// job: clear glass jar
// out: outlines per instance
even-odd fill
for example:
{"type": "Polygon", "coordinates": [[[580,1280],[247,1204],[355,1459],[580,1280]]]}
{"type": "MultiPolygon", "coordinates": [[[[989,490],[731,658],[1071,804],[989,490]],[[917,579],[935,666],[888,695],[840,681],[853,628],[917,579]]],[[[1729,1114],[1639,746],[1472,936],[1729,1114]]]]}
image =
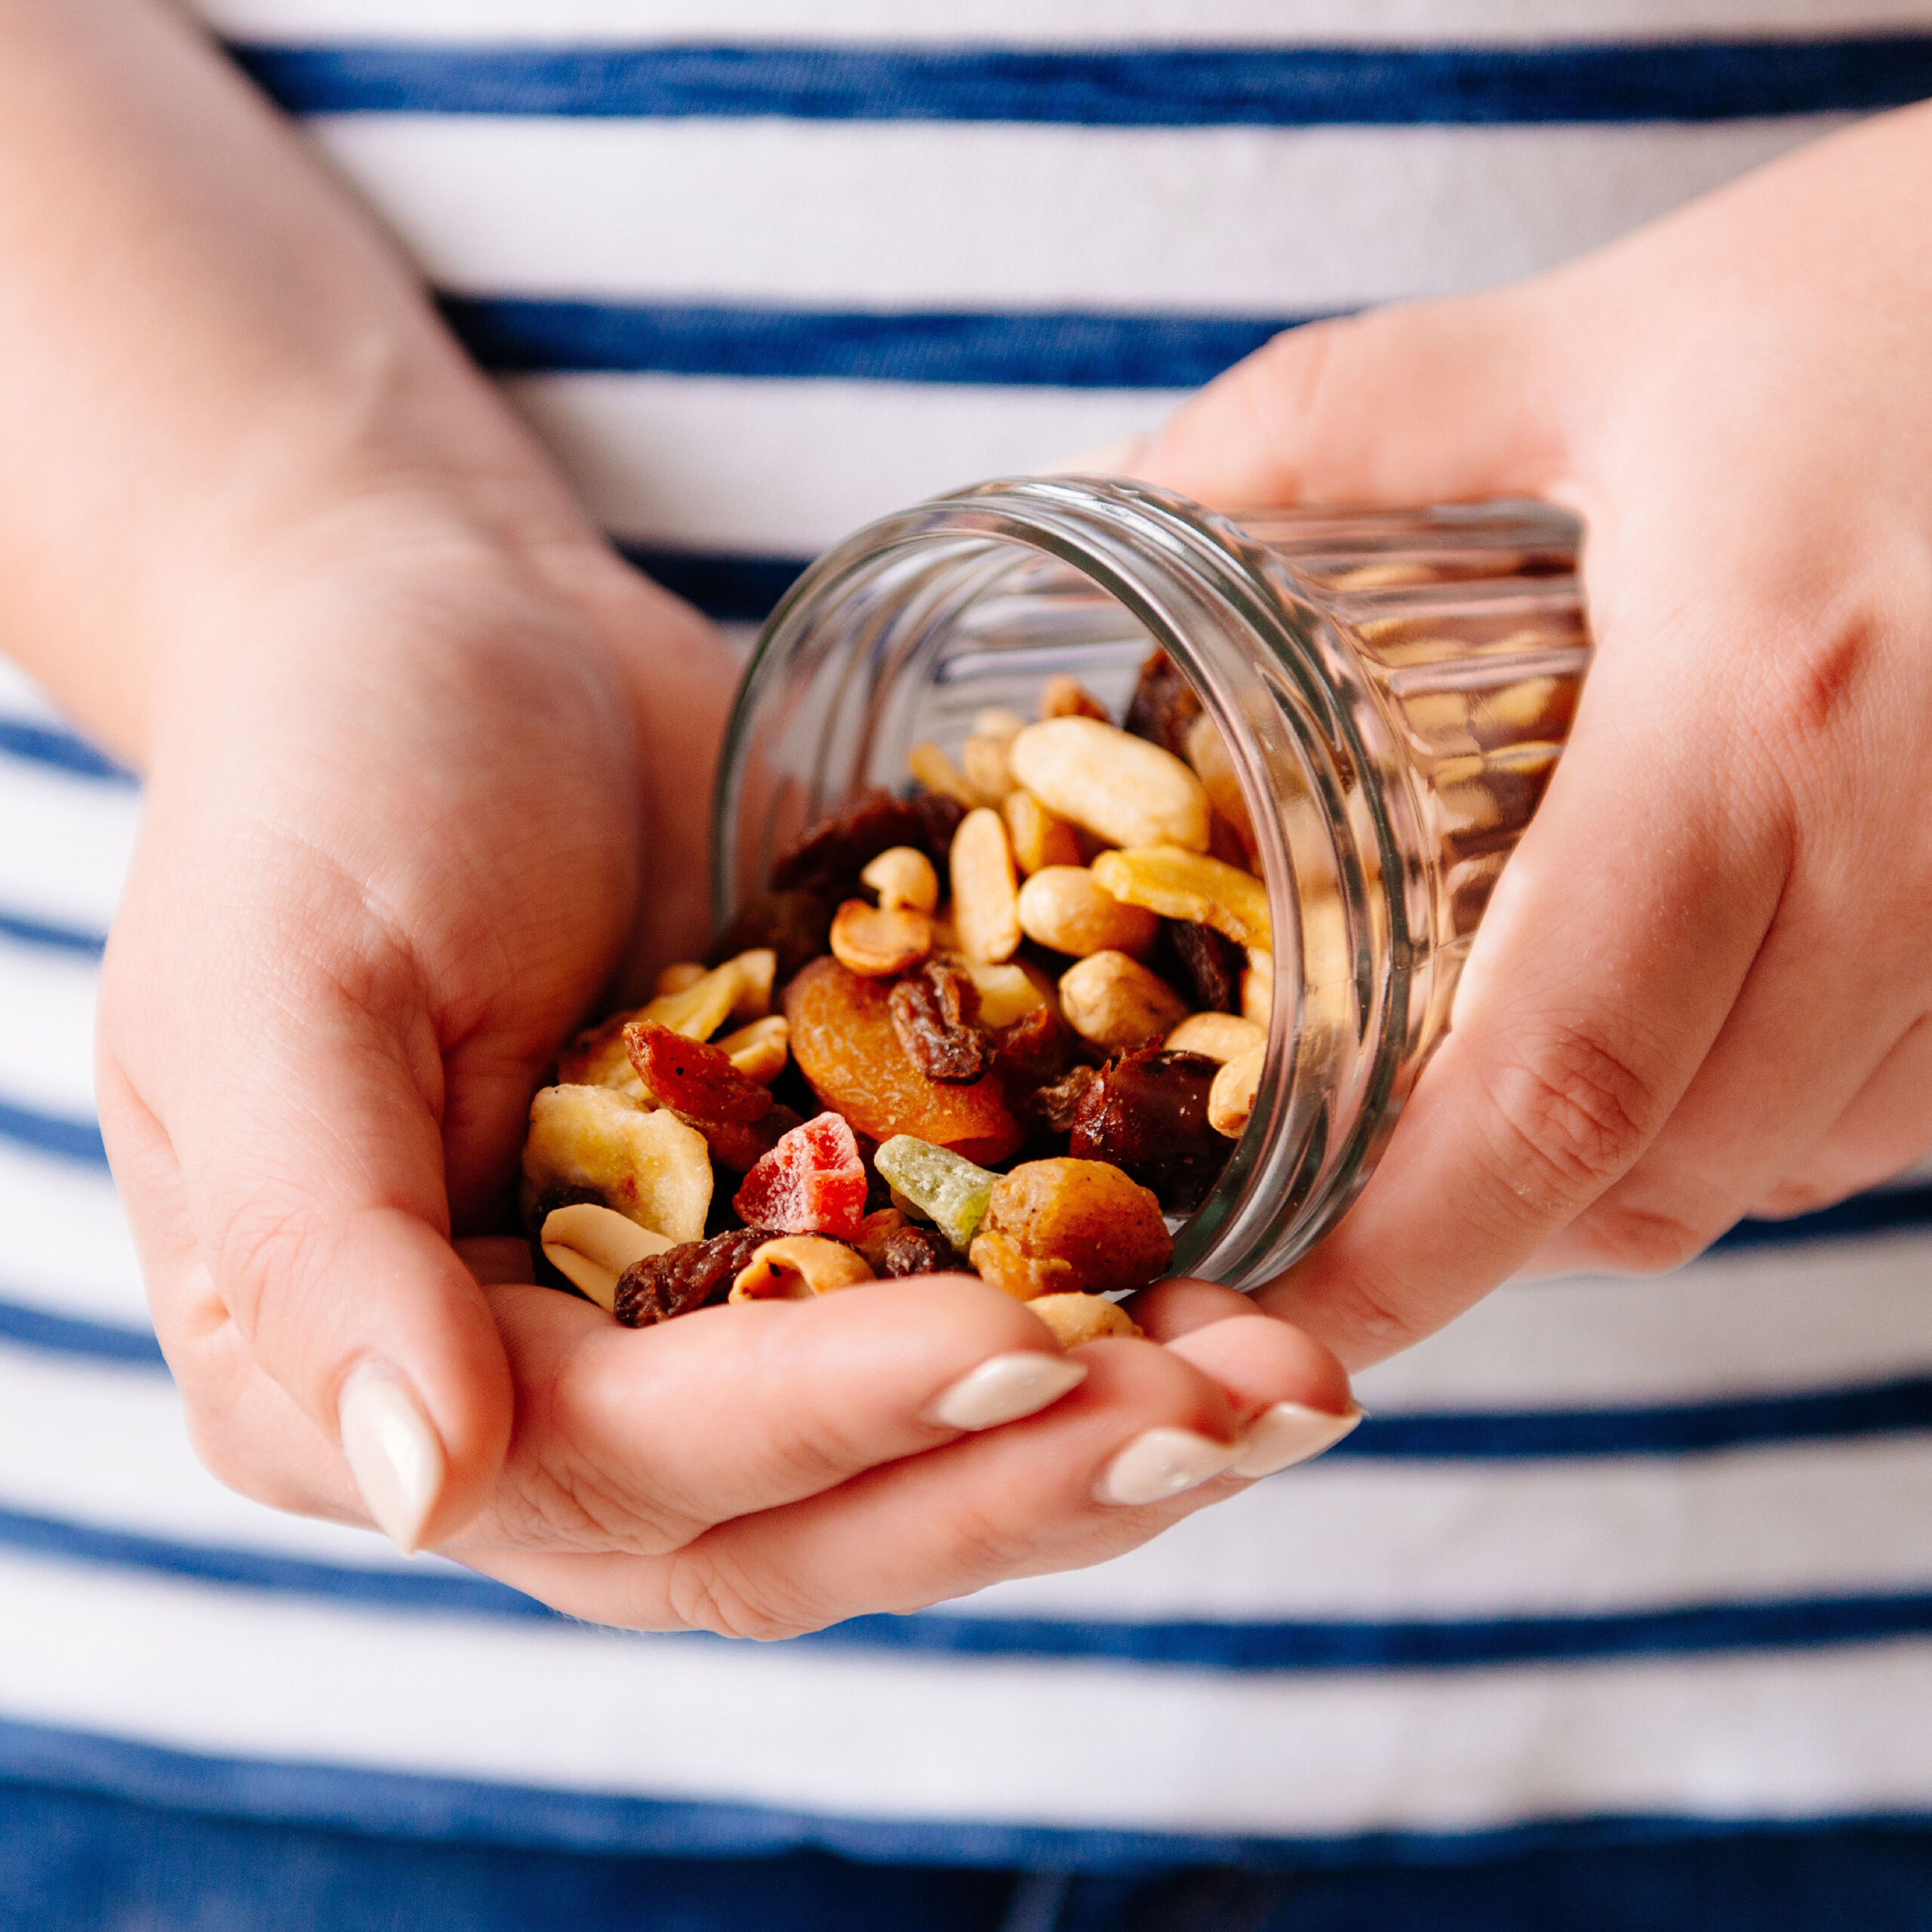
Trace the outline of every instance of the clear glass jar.
{"type": "Polygon", "coordinates": [[[1541,503],[1508,503],[1396,512],[1303,511],[1222,518],[1170,493],[1094,478],[998,481],[888,515],[838,545],[802,577],[771,617],[741,688],[727,743],[714,820],[714,887],[720,920],[765,884],[774,855],[863,788],[903,789],[910,747],[926,738],[955,753],[982,708],[999,705],[1029,715],[1047,678],[1070,672],[1120,718],[1148,653],[1164,649],[1186,674],[1217,728],[1238,779],[1269,893],[1275,939],[1270,1045],[1252,1121],[1211,1194],[1177,1234],[1176,1269],[1250,1287],[1278,1272],[1331,1228],[1367,1177],[1424,1060],[1445,1029],[1457,974],[1500,870],[1543,792],[1567,733],[1590,652],[1575,570],[1580,527],[1569,515],[1541,503]]]}

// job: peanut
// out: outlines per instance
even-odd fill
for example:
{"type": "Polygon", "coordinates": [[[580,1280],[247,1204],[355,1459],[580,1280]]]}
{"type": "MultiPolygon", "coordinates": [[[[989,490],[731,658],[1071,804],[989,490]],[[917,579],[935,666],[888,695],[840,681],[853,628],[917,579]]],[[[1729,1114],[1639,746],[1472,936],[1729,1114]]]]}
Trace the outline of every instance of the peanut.
{"type": "Polygon", "coordinates": [[[1109,722],[1109,715],[1106,708],[1071,675],[1063,673],[1054,675],[1043,688],[1039,702],[1039,716],[1042,721],[1062,716],[1081,716],[1109,722]]]}
{"type": "Polygon", "coordinates": [[[1263,1029],[1246,1018],[1216,1011],[1193,1014],[1166,1037],[1166,1051],[1199,1054],[1223,1063],[1266,1047],[1266,1036],[1263,1029]]]}
{"type": "Polygon", "coordinates": [[[1060,866],[1044,868],[1030,877],[1020,891],[1017,908],[1020,925],[1026,937],[1049,948],[1082,958],[1109,949],[1143,958],[1152,950],[1159,934],[1159,921],[1151,912],[1123,904],[1100,884],[1093,872],[1084,867],[1060,866]]]}
{"type": "Polygon", "coordinates": [[[1217,1074],[1209,1092],[1208,1112],[1209,1124],[1216,1131],[1230,1139],[1238,1139],[1246,1128],[1254,1107],[1265,1057],[1265,1049],[1257,1048],[1224,1063],[1217,1074]]]}
{"type": "Polygon", "coordinates": [[[940,887],[935,867],[925,854],[914,847],[892,847],[875,856],[860,872],[861,881],[875,890],[881,910],[910,910],[930,915],[937,909],[940,887]]]}
{"type": "Polygon", "coordinates": [[[533,1100],[522,1165],[525,1208],[552,1188],[585,1188],[597,1194],[605,1204],[675,1243],[695,1240],[703,1235],[713,1184],[709,1150],[703,1134],[667,1110],[654,1110],[607,1087],[568,1084],[543,1089],[533,1100]]]}
{"type": "Polygon", "coordinates": [[[839,906],[830,928],[829,945],[832,955],[851,970],[867,977],[886,977],[905,972],[927,955],[933,943],[931,921],[924,912],[907,909],[884,910],[873,907],[861,900],[848,900],[839,906]]]}
{"type": "Polygon", "coordinates": [[[1092,867],[1095,878],[1117,899],[1168,918],[1205,924],[1242,945],[1267,948],[1272,940],[1266,886],[1252,875],[1202,854],[1167,846],[1150,846],[1100,854],[1092,867]]]}
{"type": "Polygon", "coordinates": [[[843,1242],[813,1234],[780,1236],[761,1244],[735,1278],[727,1299],[736,1304],[755,1300],[808,1300],[875,1278],[864,1257],[843,1242]]]}
{"type": "Polygon", "coordinates": [[[907,755],[907,767],[914,780],[927,790],[950,798],[971,810],[983,802],[952,761],[937,745],[930,741],[921,741],[912,746],[907,755]]]}
{"type": "Polygon", "coordinates": [[[973,728],[973,736],[1009,740],[1025,728],[1029,721],[1019,713],[1005,707],[994,706],[983,709],[975,716],[973,728]]]}
{"type": "Polygon", "coordinates": [[[961,749],[961,761],[964,779],[980,804],[998,807],[1015,787],[1009,763],[1008,738],[976,734],[966,740],[961,749]]]}
{"type": "Polygon", "coordinates": [[[1008,794],[1001,806],[1019,870],[1029,876],[1050,866],[1078,866],[1084,861],[1079,841],[1072,826],[1050,812],[1029,792],[1016,789],[1008,794]]]}
{"type": "Polygon", "coordinates": [[[1017,884],[1011,852],[1003,821],[997,812],[982,807],[968,812],[954,835],[949,854],[953,918],[962,951],[970,961],[998,964],[1010,958],[1021,940],[1017,884]]]}
{"type": "Polygon", "coordinates": [[[1057,1293],[1033,1297],[1028,1301],[1029,1310],[1045,1323],[1063,1349],[1069,1349],[1112,1336],[1138,1337],[1144,1332],[1118,1304],[1100,1297],[1081,1293],[1057,1293]]]}
{"type": "Polygon", "coordinates": [[[750,1078],[768,1085],[783,1069],[789,1057],[789,1023],[783,1014],[770,1014],[712,1042],[729,1056],[734,1067],[750,1078]]]}
{"type": "Polygon", "coordinates": [[[613,1311],[618,1281],[625,1271],[639,1260],[667,1251],[675,1244],[666,1235],[641,1227],[626,1216],[595,1204],[580,1204],[556,1209],[546,1217],[539,1235],[543,1255],[580,1291],[607,1311],[613,1311]]]}
{"type": "Polygon", "coordinates": [[[1226,742],[1214,721],[1204,713],[1189,726],[1185,745],[1187,761],[1201,780],[1214,813],[1232,829],[1245,854],[1251,855],[1258,849],[1251,817],[1226,742]]]}
{"type": "Polygon", "coordinates": [[[962,968],[980,995],[980,1023],[995,1032],[1053,1001],[1052,986],[1043,973],[1027,962],[997,964],[965,961],[962,968]]]}
{"type": "Polygon", "coordinates": [[[654,1022],[690,1038],[707,1040],[728,1017],[746,1021],[763,1017],[768,1011],[777,961],[775,952],[770,949],[755,949],[734,956],[680,991],[660,995],[624,1019],[654,1022]]]}
{"type": "Polygon", "coordinates": [[[1051,811],[1118,846],[1174,845],[1192,852],[1206,852],[1210,837],[1209,803],[1200,780],[1184,762],[1158,746],[1088,716],[1062,716],[1029,726],[1012,740],[1008,756],[1014,779],[1051,811]]]}
{"type": "Polygon", "coordinates": [[[1272,951],[1251,946],[1247,954],[1248,963],[1241,976],[1240,993],[1242,1016],[1266,1032],[1271,1024],[1275,970],[1272,951]]]}
{"type": "Polygon", "coordinates": [[[1126,1052],[1161,1039],[1188,1014],[1188,1005],[1164,980],[1122,952],[1107,949],[1081,960],[1060,978],[1058,989],[1062,1011],[1068,1022],[1081,1037],[1109,1054],[1126,1052]]]}

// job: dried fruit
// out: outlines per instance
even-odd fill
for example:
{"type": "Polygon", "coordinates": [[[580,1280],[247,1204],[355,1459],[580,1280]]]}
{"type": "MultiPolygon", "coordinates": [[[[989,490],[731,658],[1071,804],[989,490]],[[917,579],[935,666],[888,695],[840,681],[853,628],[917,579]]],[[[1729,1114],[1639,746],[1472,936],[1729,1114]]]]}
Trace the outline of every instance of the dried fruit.
{"type": "Polygon", "coordinates": [[[1120,903],[1100,884],[1093,872],[1081,866],[1054,866],[1038,870],[1021,888],[1017,902],[1018,918],[1025,936],[1054,950],[1082,958],[1112,949],[1143,958],[1152,950],[1160,932],[1160,922],[1153,913],[1120,903]]]}
{"type": "Polygon", "coordinates": [[[786,1133],[751,1169],[733,1198],[733,1208],[745,1223],[788,1234],[824,1233],[848,1239],[856,1238],[865,1214],[867,1177],[851,1128],[838,1115],[828,1112],[786,1133]]]}
{"type": "Polygon", "coordinates": [[[908,909],[930,915],[938,909],[939,881],[934,864],[924,852],[910,845],[891,847],[872,860],[860,872],[860,881],[873,889],[881,910],[908,909]]]}
{"type": "Polygon", "coordinates": [[[965,973],[944,962],[928,960],[920,971],[900,980],[891,989],[888,1001],[895,1034],[903,1048],[930,1079],[946,1084],[964,1084],[982,1078],[992,1063],[993,1044],[977,1023],[981,1003],[977,988],[965,973]]]}
{"type": "Polygon", "coordinates": [[[1144,662],[1124,721],[1126,731],[1178,755],[1183,755],[1188,729],[1202,712],[1201,703],[1183,673],[1164,652],[1157,651],[1144,662]]]}
{"type": "Polygon", "coordinates": [[[608,1088],[641,1101],[648,1098],[631,1064],[623,1038],[624,1029],[632,1021],[632,1013],[620,1013],[574,1038],[559,1056],[558,1084],[566,1086],[592,1086],[608,1088]]]}
{"type": "Polygon", "coordinates": [[[958,1248],[966,1248],[979,1226],[996,1177],[992,1172],[945,1149],[902,1134],[882,1143],[875,1158],[878,1168],[899,1195],[912,1204],[958,1248]]]}
{"type": "Polygon", "coordinates": [[[749,1228],[729,1230],[709,1238],[687,1242],[632,1265],[619,1280],[614,1297],[613,1312],[620,1324],[641,1327],[688,1312],[723,1297],[749,1257],[771,1237],[770,1230],[749,1228]]]}
{"type": "Polygon", "coordinates": [[[697,1238],[703,1232],[712,1194],[713,1171],[703,1136],[668,1109],[651,1110],[643,1103],[603,1086],[564,1085],[543,1089],[533,1100],[522,1164],[526,1202],[532,1202],[555,1188],[588,1189],[601,1203],[678,1242],[697,1238]]]}
{"type": "Polygon", "coordinates": [[[767,1239],[753,1252],[735,1278],[727,1299],[734,1303],[758,1300],[808,1300],[875,1278],[864,1257],[846,1242],[811,1234],[791,1234],[767,1239]]]}
{"type": "Polygon", "coordinates": [[[1061,1157],[1023,1164],[995,1181],[970,1258],[989,1281],[1025,1300],[1035,1294],[1078,1291],[1120,1292],[1143,1287],[1158,1277],[1171,1260],[1172,1243],[1155,1197],[1116,1168],[1103,1162],[1061,1157]]]}
{"type": "Polygon", "coordinates": [[[1152,971],[1122,952],[1106,950],[1080,961],[1063,976],[1058,985],[1061,1008],[1068,1023],[1084,1039],[1109,1054],[1118,1054],[1159,1041],[1188,1014],[1188,1004],[1152,971]]]}
{"type": "Polygon", "coordinates": [[[1041,719],[1068,715],[1084,716],[1107,721],[1110,717],[1106,708],[1070,675],[1062,672],[1050,678],[1042,690],[1038,711],[1041,719]]]}
{"type": "Polygon", "coordinates": [[[1164,923],[1159,964],[1181,989],[1192,994],[1195,1009],[1205,1013],[1232,1012],[1238,1007],[1240,979],[1245,960],[1242,949],[1212,927],[1195,921],[1171,919],[1164,923]]]}
{"type": "Polygon", "coordinates": [[[784,983],[807,962],[825,952],[832,908],[830,900],[818,891],[797,888],[762,893],[748,900],[735,915],[717,950],[717,957],[728,958],[752,949],[766,948],[775,953],[777,982],[784,983]]]}
{"type": "Polygon", "coordinates": [[[934,1272],[962,1272],[966,1268],[965,1257],[937,1229],[908,1224],[884,1237],[875,1270],[881,1277],[897,1278],[934,1272]]]}
{"type": "Polygon", "coordinates": [[[998,964],[1010,958],[1022,938],[1017,909],[1017,886],[1012,854],[1003,821],[997,812],[983,808],[968,813],[955,835],[949,855],[953,920],[962,950],[970,960],[998,964]]]}
{"type": "Polygon", "coordinates": [[[1012,741],[1009,757],[1015,779],[1051,811],[1115,845],[1135,846],[1169,844],[1204,854],[1208,847],[1210,813],[1207,795],[1194,771],[1172,753],[1098,721],[1082,717],[1062,717],[1029,726],[1012,741]]]}
{"type": "Polygon", "coordinates": [[[1181,1023],[1168,1037],[1164,1043],[1166,1051],[1202,1055],[1222,1063],[1266,1045],[1266,1031],[1254,1023],[1231,1013],[1198,1012],[1181,1023]]]}
{"type": "Polygon", "coordinates": [[[911,909],[878,909],[861,899],[843,901],[833,918],[828,939],[832,955],[851,970],[871,977],[888,977],[904,972],[927,955],[933,943],[933,924],[926,914],[911,909]]]}
{"type": "Polygon", "coordinates": [[[873,858],[893,846],[910,845],[928,850],[929,821],[919,804],[878,789],[860,792],[831,817],[812,827],[795,845],[774,861],[771,875],[773,889],[808,888],[829,896],[841,896],[873,858]]]}
{"type": "Polygon", "coordinates": [[[736,1172],[744,1172],[769,1150],[787,1123],[766,1088],[739,1070],[721,1048],[687,1038],[660,1024],[641,1019],[627,1026],[623,1036],[634,1070],[645,1093],[660,1106],[670,1109],[703,1134],[715,1159],[736,1172]]]}
{"type": "Polygon", "coordinates": [[[994,1068],[1011,1095],[1024,1096],[1060,1078],[1066,1070],[1068,1048],[1066,1032],[1055,1012],[1044,1005],[1001,1030],[995,1041],[994,1068]]]}
{"type": "Polygon", "coordinates": [[[1196,851],[1156,844],[1101,854],[1093,864],[1095,877],[1118,899],[1173,919],[1204,923],[1241,945],[1267,948],[1272,943],[1266,885],[1252,875],[1196,851]]]}
{"type": "Polygon", "coordinates": [[[674,1244],[667,1236],[642,1228],[626,1217],[600,1204],[582,1204],[552,1210],[540,1223],[540,1243],[544,1258],[586,1297],[608,1311],[613,1310],[618,1282],[626,1271],[638,1262],[669,1251],[674,1244]]]}
{"type": "Polygon", "coordinates": [[[1048,1130],[1061,1134],[1070,1131],[1081,1101],[1099,1077],[1097,1069],[1083,1064],[1073,1066],[1058,1081],[1035,1089],[1026,1103],[1028,1114],[1048,1130]]]}
{"type": "Polygon", "coordinates": [[[1060,1293],[1041,1296],[1029,1300],[1029,1309],[1045,1323],[1063,1349],[1071,1349],[1092,1341],[1116,1336],[1137,1338],[1144,1332],[1118,1303],[1095,1295],[1078,1293],[1060,1293]]]}
{"type": "Polygon", "coordinates": [[[1023,1131],[996,1082],[988,1078],[962,1086],[932,1081],[900,1044],[892,1023],[888,989],[824,957],[806,967],[786,988],[785,1001],[795,1061],[823,1104],[842,1115],[856,1130],[883,1139],[903,1131],[989,1165],[1006,1158],[1020,1146],[1023,1131]]]}
{"type": "Polygon", "coordinates": [[[1078,866],[1084,858],[1078,834],[1069,823],[1052,814],[1029,792],[1017,789],[1008,792],[1001,805],[1017,868],[1023,875],[1030,876],[1048,866],[1078,866]]]}
{"type": "Polygon", "coordinates": [[[1209,1122],[1209,1095],[1220,1069],[1217,1062],[1194,1053],[1146,1050],[1124,1055],[1104,1067],[1081,1099],[1072,1123],[1069,1152],[1074,1157],[1112,1163],[1155,1193],[1164,1208],[1177,1213],[1190,1212],[1199,1204],[1227,1160],[1229,1143],[1209,1122]]]}

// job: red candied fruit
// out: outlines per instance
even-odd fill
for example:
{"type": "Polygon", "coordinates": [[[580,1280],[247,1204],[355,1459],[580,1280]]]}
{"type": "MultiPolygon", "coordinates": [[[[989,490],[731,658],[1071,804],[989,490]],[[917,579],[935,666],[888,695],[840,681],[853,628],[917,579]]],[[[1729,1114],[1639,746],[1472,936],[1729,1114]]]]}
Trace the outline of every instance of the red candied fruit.
{"type": "Polygon", "coordinates": [[[746,1225],[786,1234],[823,1233],[847,1241],[857,1240],[866,1211],[868,1180],[853,1130],[841,1116],[828,1111],[784,1134],[751,1168],[733,1199],[733,1207],[746,1225]]]}

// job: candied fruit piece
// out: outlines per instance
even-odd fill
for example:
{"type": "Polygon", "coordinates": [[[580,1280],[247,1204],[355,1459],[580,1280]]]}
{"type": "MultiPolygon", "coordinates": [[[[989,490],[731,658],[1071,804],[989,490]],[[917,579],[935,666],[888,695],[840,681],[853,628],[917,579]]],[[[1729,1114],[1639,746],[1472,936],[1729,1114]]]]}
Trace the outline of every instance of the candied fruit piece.
{"type": "Polygon", "coordinates": [[[884,1140],[903,1132],[988,1165],[1005,1159],[1019,1147],[1023,1133],[997,1081],[988,1077],[963,1086],[932,1081],[906,1051],[895,1033],[886,986],[854,974],[827,956],[811,963],[794,978],[784,995],[795,1063],[823,1106],[843,1115],[856,1131],[884,1140]]]}
{"type": "Polygon", "coordinates": [[[903,1134],[884,1141],[875,1158],[879,1171],[901,1195],[934,1223],[956,1247],[967,1247],[983,1215],[996,1177],[992,1173],[944,1149],[903,1134]]]}
{"type": "Polygon", "coordinates": [[[745,1222],[783,1234],[822,1233],[848,1240],[857,1238],[866,1211],[867,1177],[851,1128],[838,1114],[827,1112],[785,1134],[749,1172],[733,1199],[733,1207],[745,1222]]]}
{"type": "Polygon", "coordinates": [[[1164,1271],[1172,1257],[1172,1241],[1155,1195],[1108,1162],[1063,1157],[1023,1164],[995,1182],[980,1229],[970,1249],[971,1261],[990,1281],[1025,1298],[1042,1293],[1124,1291],[1146,1286],[1164,1271]]]}
{"type": "Polygon", "coordinates": [[[900,1043],[931,1080],[956,1085],[976,1081],[987,1071],[992,1058],[992,1044],[977,1024],[981,998],[974,981],[956,968],[941,961],[930,960],[893,986],[888,1000],[894,1028],[900,1043]]]}
{"type": "Polygon", "coordinates": [[[1153,1192],[1171,1212],[1192,1212],[1204,1196],[1227,1160],[1231,1143],[1210,1123],[1208,1103],[1220,1063],[1201,1054],[1146,1049],[1129,1053],[1108,1063],[1081,1096],[1071,1122],[1070,1154],[1077,1158],[1110,1162],[1153,1192]]]}
{"type": "Polygon", "coordinates": [[[688,1312],[712,1301],[723,1300],[734,1280],[760,1246],[772,1238],[771,1229],[746,1227],[685,1243],[632,1264],[618,1280],[613,1312],[620,1324],[634,1327],[649,1325],[688,1312]]]}
{"type": "Polygon", "coordinates": [[[637,1078],[651,1098],[703,1134],[714,1158],[727,1168],[743,1173],[770,1151],[788,1123],[767,1088],[739,1071],[721,1048],[685,1037],[661,1023],[639,1020],[626,1027],[624,1038],[637,1078]]]}

